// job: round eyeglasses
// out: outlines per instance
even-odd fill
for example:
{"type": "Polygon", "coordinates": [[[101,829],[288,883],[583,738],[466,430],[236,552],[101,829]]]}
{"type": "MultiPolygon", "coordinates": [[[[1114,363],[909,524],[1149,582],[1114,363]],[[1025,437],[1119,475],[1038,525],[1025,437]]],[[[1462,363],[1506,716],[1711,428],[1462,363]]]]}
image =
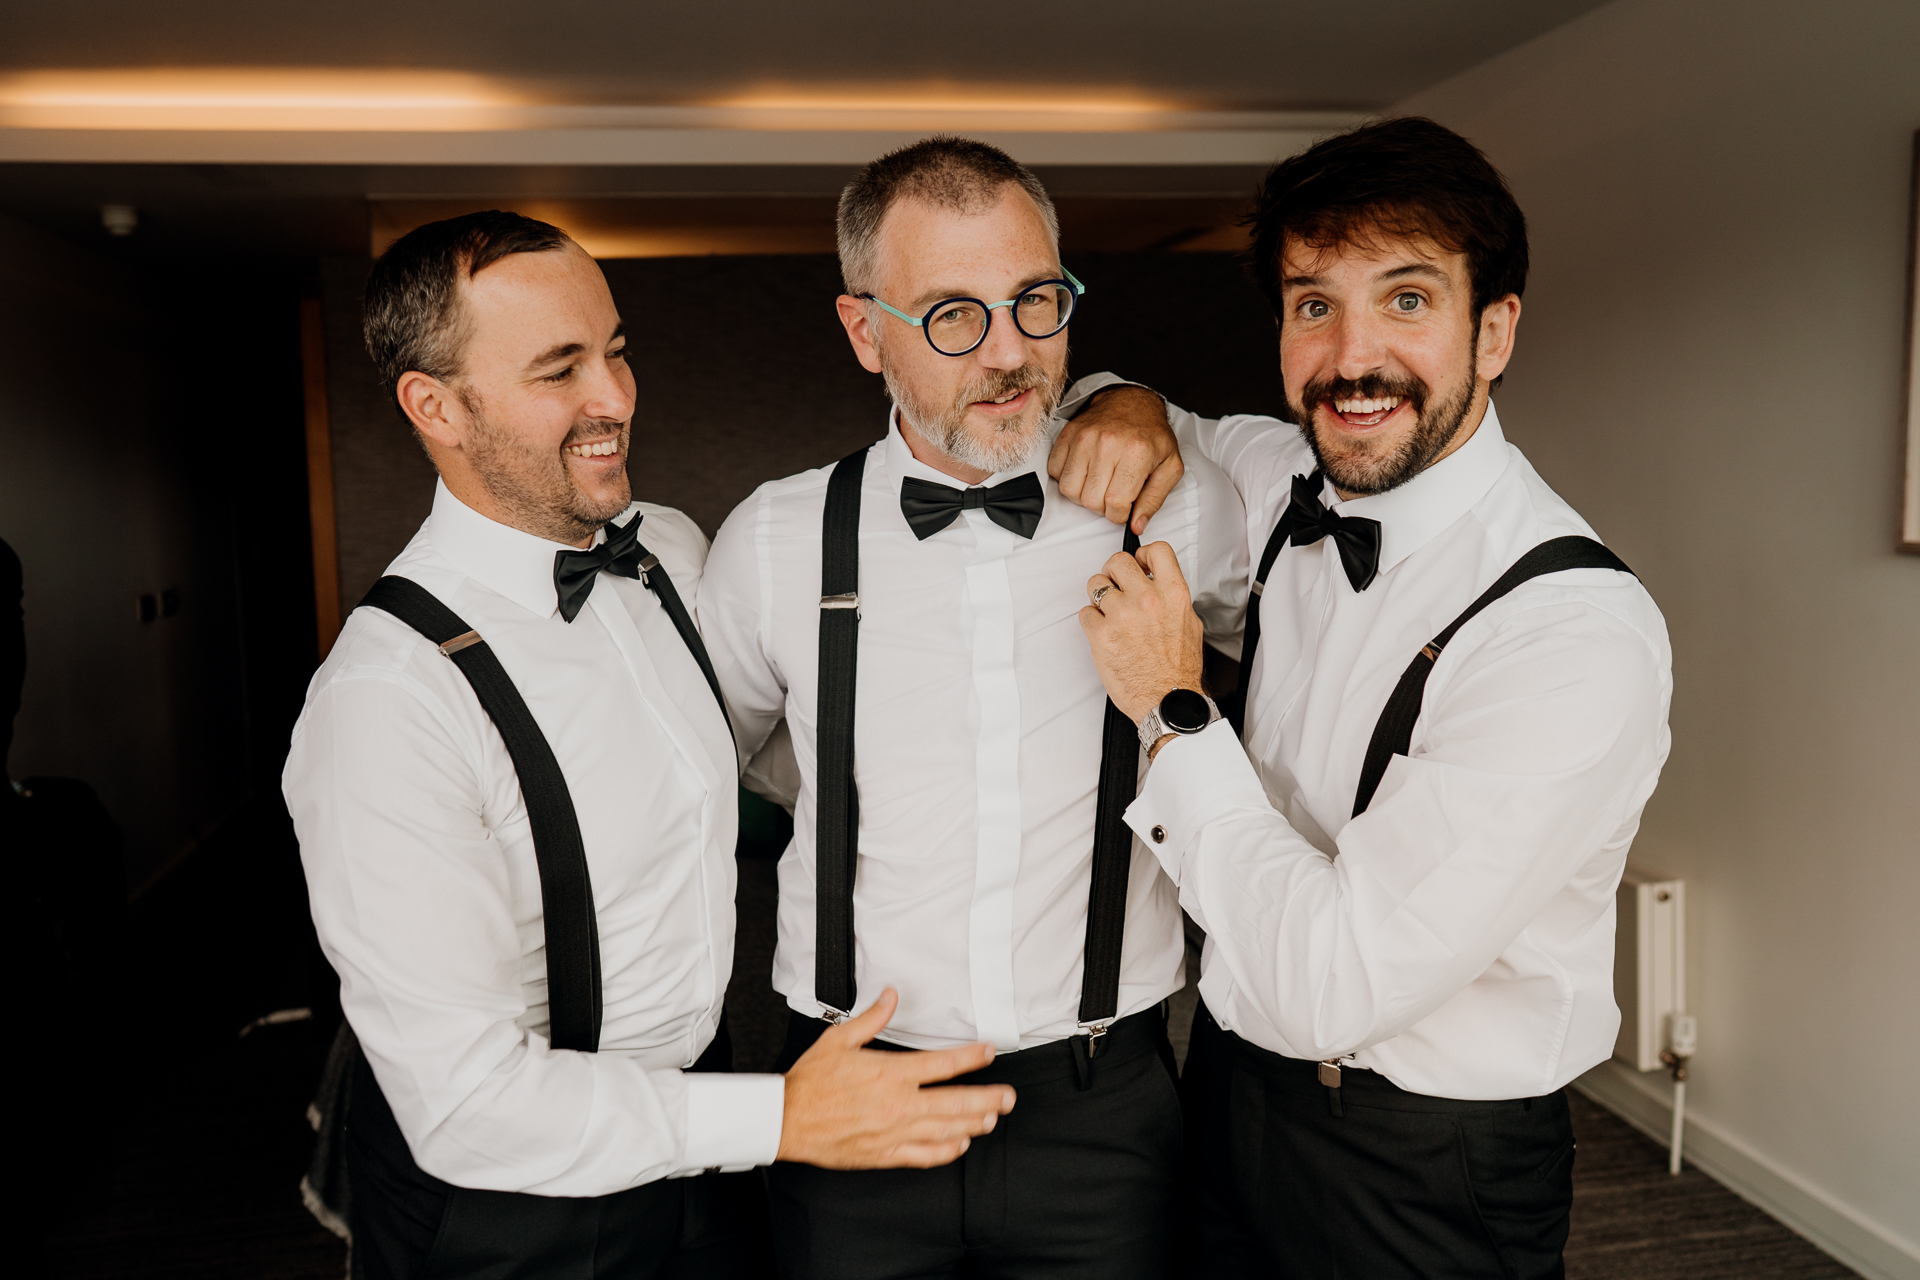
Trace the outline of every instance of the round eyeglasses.
{"type": "Polygon", "coordinates": [[[967,355],[986,340],[994,310],[1007,307],[1017,329],[1029,339],[1042,340],[1056,335],[1066,328],[1086,287],[1063,268],[1064,279],[1049,279],[1026,287],[1016,298],[990,303],[970,297],[953,297],[936,303],[918,319],[865,292],[856,296],[872,301],[904,322],[921,329],[930,346],[938,353],[955,357],[967,355]]]}

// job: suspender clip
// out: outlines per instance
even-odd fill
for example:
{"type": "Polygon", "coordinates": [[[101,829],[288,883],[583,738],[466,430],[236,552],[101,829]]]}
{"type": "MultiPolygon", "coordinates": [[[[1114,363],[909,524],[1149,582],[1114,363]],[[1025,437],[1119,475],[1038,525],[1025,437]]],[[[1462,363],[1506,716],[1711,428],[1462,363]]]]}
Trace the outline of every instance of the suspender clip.
{"type": "Polygon", "coordinates": [[[849,1020],[851,1016],[850,1012],[841,1010],[829,1005],[822,1003],[821,1007],[820,1018],[830,1024],[837,1026],[849,1020]]]}
{"type": "Polygon", "coordinates": [[[859,607],[859,597],[858,592],[832,595],[823,595],[820,599],[820,606],[821,610],[836,609],[852,609],[857,611],[859,607]]]}
{"type": "Polygon", "coordinates": [[[1097,1056],[1101,1040],[1115,1021],[1114,1016],[1089,1022],[1082,1022],[1078,1024],[1087,1035],[1087,1053],[1089,1060],[1097,1056]]]}
{"type": "Polygon", "coordinates": [[[649,585],[646,575],[652,570],[658,567],[660,562],[657,555],[650,552],[639,562],[637,567],[642,585],[649,585]]]}
{"type": "Polygon", "coordinates": [[[1254,597],[1262,597],[1264,593],[1264,581],[1256,578],[1251,585],[1251,592],[1254,597]]]}
{"type": "Polygon", "coordinates": [[[481,637],[477,631],[470,630],[438,646],[439,651],[449,658],[459,651],[483,642],[481,637]]]}

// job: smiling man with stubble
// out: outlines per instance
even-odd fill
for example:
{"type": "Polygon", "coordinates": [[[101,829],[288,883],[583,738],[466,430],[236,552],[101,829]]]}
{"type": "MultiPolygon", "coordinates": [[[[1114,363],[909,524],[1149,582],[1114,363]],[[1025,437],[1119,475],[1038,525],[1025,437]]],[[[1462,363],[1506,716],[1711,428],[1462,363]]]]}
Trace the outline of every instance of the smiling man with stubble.
{"type": "Polygon", "coordinates": [[[727,1173],[783,1159],[842,1169],[941,1165],[1012,1109],[1012,1089],[1000,1084],[922,1089],[990,1062],[990,1046],[964,1043],[911,1055],[862,1049],[894,1011],[891,991],[775,1075],[732,1075],[721,1007],[732,967],[738,766],[733,737],[696,627],[705,539],[680,512],[631,499],[627,470],[636,389],[620,318],[598,265],[556,227],[492,211],[423,226],[397,241],[376,264],[365,294],[367,348],[439,474],[430,517],[349,621],[311,684],[282,781],[300,842],[319,939],[341,979],[341,1003],[360,1050],[347,1125],[355,1270],[371,1277],[749,1277],[761,1274],[752,1244],[764,1236],[756,1181],[727,1173]]]}

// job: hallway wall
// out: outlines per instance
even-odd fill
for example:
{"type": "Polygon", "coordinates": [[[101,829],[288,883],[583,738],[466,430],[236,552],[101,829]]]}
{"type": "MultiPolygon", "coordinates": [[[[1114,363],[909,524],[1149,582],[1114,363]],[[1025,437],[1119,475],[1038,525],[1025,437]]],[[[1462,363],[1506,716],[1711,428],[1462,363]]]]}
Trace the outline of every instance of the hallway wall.
{"type": "MultiPolygon", "coordinates": [[[[1672,755],[1634,854],[1689,880],[1689,980],[1702,1043],[1689,1080],[1690,1153],[1715,1150],[1749,1194],[1775,1195],[1803,1229],[1827,1230],[1877,1274],[1920,1275],[1920,1007],[1920,566],[1920,558],[1896,554],[1909,175],[1920,112],[1920,7],[1907,0],[1620,0],[1401,104],[1394,114],[1428,114],[1472,137],[1507,174],[1531,223],[1534,267],[1515,360],[1499,397],[1503,425],[1544,475],[1639,572],[1666,613],[1675,649],[1672,755]]],[[[1639,1091],[1654,1106],[1668,1095],[1662,1076],[1639,1091]]]]}
{"type": "Polygon", "coordinates": [[[0,220],[0,535],[19,553],[24,569],[28,675],[9,763],[12,776],[68,776],[91,783],[127,835],[127,871],[134,885],[227,812],[246,787],[246,748],[232,549],[224,514],[193,502],[193,450],[182,450],[169,414],[161,334],[164,324],[130,271],[15,220],[0,220]],[[172,588],[178,593],[178,613],[141,623],[137,598],[172,588]]]}
{"type": "Polygon", "coordinates": [[[92,247],[0,215],[0,517],[0,532],[24,562],[27,679],[8,764],[11,775],[73,777],[91,784],[125,833],[127,883],[135,890],[204,838],[263,784],[271,792],[313,656],[310,570],[301,447],[294,288],[238,256],[210,274],[203,259],[175,261],[137,240],[92,247]],[[142,595],[155,597],[156,617],[139,621],[142,595]],[[176,608],[169,614],[161,603],[171,588],[176,608]]]}

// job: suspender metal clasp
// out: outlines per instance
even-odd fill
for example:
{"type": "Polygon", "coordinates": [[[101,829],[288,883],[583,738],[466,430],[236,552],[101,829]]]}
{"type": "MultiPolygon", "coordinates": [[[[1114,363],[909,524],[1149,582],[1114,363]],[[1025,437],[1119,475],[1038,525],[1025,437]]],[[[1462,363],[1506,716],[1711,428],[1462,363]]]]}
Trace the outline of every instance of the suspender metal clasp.
{"type": "Polygon", "coordinates": [[[822,1003],[820,1017],[829,1024],[837,1026],[849,1020],[851,1015],[848,1011],[844,1011],[822,1003]]]}
{"type": "Polygon", "coordinates": [[[438,646],[440,652],[445,656],[450,657],[454,654],[473,645],[482,643],[482,638],[477,631],[470,630],[438,646]]]}
{"type": "Polygon", "coordinates": [[[649,552],[639,563],[637,567],[642,585],[649,585],[646,574],[660,565],[659,557],[655,554],[649,552]]]}
{"type": "Polygon", "coordinates": [[[1089,1060],[1097,1056],[1101,1040],[1117,1018],[1110,1017],[1089,1022],[1082,1022],[1078,1024],[1087,1036],[1087,1053],[1089,1060]]]}
{"type": "Polygon", "coordinates": [[[856,592],[832,595],[823,595],[820,599],[820,606],[821,610],[834,609],[850,609],[859,610],[859,596],[856,592]]]}

